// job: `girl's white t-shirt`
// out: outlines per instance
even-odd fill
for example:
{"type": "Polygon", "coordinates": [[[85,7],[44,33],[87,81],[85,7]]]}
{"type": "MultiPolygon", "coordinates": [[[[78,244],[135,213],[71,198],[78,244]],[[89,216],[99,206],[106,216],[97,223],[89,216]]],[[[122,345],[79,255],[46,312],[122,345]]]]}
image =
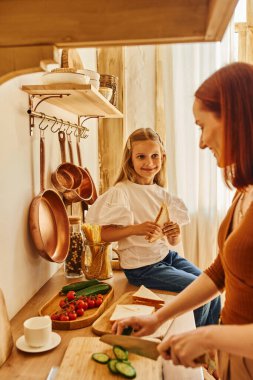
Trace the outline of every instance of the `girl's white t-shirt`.
{"type": "MultiPolygon", "coordinates": [[[[172,221],[182,225],[189,223],[189,218],[188,211],[184,203],[180,198],[172,196],[163,188],[156,184],[148,185],[141,185],[127,180],[118,183],[96,199],[95,202],[89,209],[86,215],[86,222],[92,224],[97,224],[102,226],[109,225],[117,225],[124,226],[143,223],[147,221],[154,221],[159,211],[162,201],[166,203],[169,209],[169,214],[172,221]]],[[[166,237],[150,243],[145,239],[145,236],[138,236],[134,235],[118,241],[118,251],[120,258],[120,264],[123,269],[132,269],[154,264],[165,258],[169,251],[169,244],[166,237]]]]}

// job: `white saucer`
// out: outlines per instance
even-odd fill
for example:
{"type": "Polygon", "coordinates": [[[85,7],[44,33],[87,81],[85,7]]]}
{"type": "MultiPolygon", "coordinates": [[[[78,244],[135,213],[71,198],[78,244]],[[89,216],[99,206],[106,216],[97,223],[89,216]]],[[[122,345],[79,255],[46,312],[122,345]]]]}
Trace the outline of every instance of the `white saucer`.
{"type": "Polygon", "coordinates": [[[61,341],[61,339],[60,335],[54,332],[52,332],[51,338],[49,342],[44,346],[40,347],[32,347],[28,345],[27,344],[23,335],[17,339],[16,343],[16,347],[21,350],[25,352],[34,353],[38,353],[50,350],[58,346],[61,341]]]}

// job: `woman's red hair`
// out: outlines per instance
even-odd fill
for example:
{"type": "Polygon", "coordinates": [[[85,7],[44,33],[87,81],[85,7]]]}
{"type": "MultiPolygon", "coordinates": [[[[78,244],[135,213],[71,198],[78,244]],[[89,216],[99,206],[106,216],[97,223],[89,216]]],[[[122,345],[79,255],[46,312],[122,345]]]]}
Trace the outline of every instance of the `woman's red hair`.
{"type": "Polygon", "coordinates": [[[225,162],[224,177],[227,185],[231,184],[237,188],[242,189],[253,183],[253,65],[241,62],[237,62],[226,66],[217,71],[206,80],[198,89],[195,93],[195,97],[201,101],[205,109],[214,113],[218,117],[222,119],[224,127],[224,156],[225,162]]]}

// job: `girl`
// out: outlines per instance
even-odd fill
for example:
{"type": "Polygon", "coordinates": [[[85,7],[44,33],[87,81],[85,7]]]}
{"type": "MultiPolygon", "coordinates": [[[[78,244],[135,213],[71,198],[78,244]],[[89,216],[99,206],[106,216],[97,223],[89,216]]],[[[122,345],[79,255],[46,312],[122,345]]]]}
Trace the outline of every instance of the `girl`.
{"type": "Polygon", "coordinates": [[[219,375],[221,380],[253,380],[253,374],[253,268],[253,117],[253,65],[237,62],[224,67],[216,72],[202,84],[196,92],[193,110],[196,122],[201,131],[200,144],[201,149],[209,148],[216,158],[218,166],[224,169],[224,178],[227,184],[237,189],[233,202],[220,227],[218,235],[219,253],[213,264],[193,283],[176,297],[169,305],[162,308],[151,317],[145,318],[125,319],[112,327],[115,332],[120,333],[125,325],[134,327],[138,332],[134,334],[138,336],[151,334],[161,324],[166,320],[199,306],[214,298],[222,290],[226,290],[226,300],[221,315],[221,325],[202,327],[195,330],[172,337],[160,344],[158,348],[164,358],[172,359],[174,364],[196,367],[195,358],[207,352],[218,349],[218,357],[219,375]]]}
{"type": "MultiPolygon", "coordinates": [[[[166,173],[166,157],[163,145],[159,136],[154,130],[141,128],[134,131],[128,138],[123,155],[122,168],[114,186],[98,198],[95,203],[88,211],[86,217],[87,222],[102,225],[101,236],[102,240],[106,242],[117,241],[121,266],[130,283],[137,286],[143,285],[147,287],[175,292],[180,292],[196,279],[202,273],[199,269],[176,252],[169,249],[169,243],[172,247],[180,242],[180,226],[189,222],[187,210],[182,200],[172,196],[164,189],[166,173]],[[166,223],[162,230],[154,220],[163,201],[168,205],[171,222],[166,223]],[[156,240],[152,243],[148,242],[151,238],[156,240]]],[[[220,308],[220,299],[218,298],[194,311],[196,326],[218,323],[220,308]]]]}

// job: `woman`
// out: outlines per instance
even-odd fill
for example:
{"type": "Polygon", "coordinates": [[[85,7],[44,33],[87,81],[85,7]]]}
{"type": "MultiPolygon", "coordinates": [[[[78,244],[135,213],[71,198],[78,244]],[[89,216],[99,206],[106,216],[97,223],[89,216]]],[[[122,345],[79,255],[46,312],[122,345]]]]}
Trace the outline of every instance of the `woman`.
{"type": "Polygon", "coordinates": [[[172,360],[176,364],[193,367],[197,366],[195,359],[205,353],[218,350],[218,357],[219,375],[222,380],[246,380],[253,379],[253,246],[253,91],[253,66],[245,63],[233,63],[218,70],[202,84],[196,92],[193,110],[196,121],[201,130],[200,149],[210,148],[217,161],[217,165],[223,169],[225,182],[230,186],[236,187],[237,191],[232,204],[220,227],[218,236],[219,254],[211,266],[168,305],[157,311],[154,315],[144,318],[133,318],[122,320],[112,327],[115,332],[120,333],[126,325],[131,325],[136,331],[134,335],[139,336],[151,334],[167,319],[173,318],[189,310],[192,310],[215,298],[219,292],[226,290],[226,300],[221,313],[221,326],[207,326],[198,328],[194,331],[171,337],[159,345],[159,351],[164,358],[172,360]]]}

